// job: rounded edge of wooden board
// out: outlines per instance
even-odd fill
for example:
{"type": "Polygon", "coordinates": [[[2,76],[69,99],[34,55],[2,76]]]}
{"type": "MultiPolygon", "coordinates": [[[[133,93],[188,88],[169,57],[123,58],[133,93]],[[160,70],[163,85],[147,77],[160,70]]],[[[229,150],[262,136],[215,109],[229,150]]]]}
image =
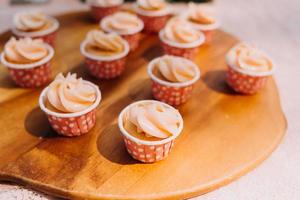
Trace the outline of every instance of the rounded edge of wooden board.
{"type": "Polygon", "coordinates": [[[88,196],[84,193],[76,192],[72,192],[72,194],[66,190],[61,189],[50,185],[40,183],[31,179],[26,179],[5,174],[0,173],[0,179],[7,181],[12,181],[42,192],[55,196],[64,198],[95,199],[157,199],[176,199],[180,198],[184,199],[202,195],[210,192],[228,184],[236,180],[254,169],[258,166],[272,154],[272,153],[278,146],[284,137],[285,133],[287,129],[287,121],[282,111],[282,117],[284,121],[284,127],[281,133],[276,141],[270,147],[266,153],[253,162],[248,164],[243,171],[239,171],[231,174],[230,178],[222,178],[210,183],[201,186],[179,191],[166,193],[157,195],[138,195],[136,196],[132,195],[125,198],[123,196],[115,195],[90,195],[88,196]]]}
{"type": "MultiPolygon", "coordinates": [[[[15,182],[42,192],[55,196],[64,198],[87,199],[168,199],[189,198],[202,195],[217,189],[230,183],[236,180],[251,171],[267,159],[278,146],[284,137],[287,129],[288,124],[285,116],[282,110],[278,89],[273,78],[272,83],[276,91],[276,95],[278,100],[279,108],[281,116],[283,123],[282,132],[278,134],[278,138],[270,146],[268,150],[254,161],[250,163],[247,163],[243,170],[234,172],[229,176],[218,179],[205,185],[200,186],[196,186],[192,188],[188,189],[180,190],[173,192],[164,193],[160,194],[146,195],[129,195],[125,197],[117,195],[88,195],[84,193],[72,191],[73,195],[67,190],[62,189],[45,184],[41,184],[40,182],[8,174],[2,173],[0,169],[0,179],[4,181],[10,181],[15,182]]],[[[70,17],[79,15],[85,15],[88,11],[77,11],[58,15],[58,18],[70,17]]],[[[6,37],[11,31],[5,31],[0,33],[0,37],[6,37]]],[[[226,33],[232,37],[236,36],[226,33]]]]}

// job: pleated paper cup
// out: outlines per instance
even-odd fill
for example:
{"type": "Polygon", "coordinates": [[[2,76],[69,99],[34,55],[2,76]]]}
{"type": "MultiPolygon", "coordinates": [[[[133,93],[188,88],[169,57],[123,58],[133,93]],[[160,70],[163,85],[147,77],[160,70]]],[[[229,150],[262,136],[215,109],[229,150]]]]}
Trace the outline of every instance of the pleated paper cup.
{"type": "Polygon", "coordinates": [[[93,105],[82,111],[74,113],[60,113],[52,111],[45,106],[46,98],[47,100],[47,96],[48,86],[42,92],[39,99],[39,105],[41,109],[47,116],[49,122],[52,128],[60,135],[70,137],[75,136],[79,136],[88,133],[94,126],[96,122],[96,107],[100,104],[101,98],[101,92],[97,86],[87,81],[84,81],[85,84],[88,84],[94,88],[96,92],[96,100],[93,105]]]}
{"type": "Polygon", "coordinates": [[[264,72],[259,72],[247,71],[243,69],[239,68],[230,60],[228,56],[226,58],[227,65],[228,67],[226,75],[226,81],[227,83],[235,92],[248,95],[251,95],[256,93],[264,87],[267,81],[273,74],[275,70],[275,68],[274,63],[272,69],[272,70],[264,72]]]}
{"type": "Polygon", "coordinates": [[[91,15],[95,22],[99,22],[100,21],[105,17],[109,15],[113,14],[119,11],[121,7],[123,2],[120,2],[122,3],[112,6],[100,6],[96,4],[90,3],[89,4],[91,12],[91,15]]]}
{"type": "Polygon", "coordinates": [[[18,86],[26,88],[35,88],[43,86],[47,84],[48,84],[51,79],[51,61],[54,55],[54,49],[49,45],[45,43],[45,47],[46,46],[49,53],[46,57],[39,61],[33,63],[27,64],[18,64],[12,63],[6,60],[4,53],[1,54],[1,61],[4,66],[8,68],[10,75],[12,79],[18,86]]]}
{"type": "Polygon", "coordinates": [[[119,115],[118,120],[118,125],[123,137],[124,142],[127,150],[130,155],[135,159],[145,163],[151,163],[159,161],[164,159],[168,156],[174,145],[175,139],[179,136],[182,131],[183,127],[183,121],[182,117],[178,111],[174,108],[164,103],[153,100],[141,100],[143,101],[138,101],[129,105],[123,109],[119,115]],[[177,133],[174,135],[165,139],[158,141],[148,141],[142,140],[133,136],[127,132],[123,125],[123,121],[125,113],[133,106],[143,103],[160,103],[172,109],[176,110],[177,114],[180,118],[180,124],[177,133]]]}
{"type": "Polygon", "coordinates": [[[48,29],[39,31],[31,32],[26,32],[19,30],[14,27],[12,30],[13,35],[17,37],[18,38],[22,38],[29,37],[33,39],[41,39],[45,42],[49,44],[50,44],[53,48],[55,43],[58,27],[59,29],[59,24],[58,20],[52,17],[48,17],[48,19],[52,21],[53,25],[53,26],[48,29]]]}
{"type": "Polygon", "coordinates": [[[130,51],[135,51],[139,46],[139,45],[141,38],[142,35],[141,32],[143,30],[144,26],[144,24],[142,20],[139,20],[139,26],[138,28],[134,30],[118,31],[114,30],[104,24],[106,24],[106,18],[102,18],[104,19],[100,22],[100,28],[106,32],[111,33],[116,33],[118,34],[124,39],[128,42],[130,49],[130,51]]]}
{"type": "Polygon", "coordinates": [[[165,39],[164,34],[164,30],[161,30],[159,33],[159,37],[165,54],[170,55],[172,55],[186,58],[192,60],[194,60],[197,55],[198,51],[199,53],[199,48],[205,41],[205,35],[201,32],[200,31],[200,36],[198,40],[190,43],[180,43],[172,41],[165,39]]]}
{"type": "Polygon", "coordinates": [[[169,14],[171,13],[169,7],[168,7],[165,9],[157,11],[146,11],[142,9],[140,9],[136,4],[135,6],[135,10],[138,16],[144,23],[144,31],[148,33],[157,33],[162,29],[163,29],[171,15],[169,14]]]}
{"type": "MultiPolygon", "coordinates": [[[[200,71],[197,65],[191,61],[190,60],[186,60],[193,68],[195,72],[195,76],[192,80],[185,82],[177,82],[179,83],[170,82],[163,80],[159,79],[156,75],[153,74],[153,70],[156,64],[159,60],[161,58],[156,58],[149,63],[148,66],[147,72],[150,77],[152,82],[152,87],[151,85],[153,97],[158,100],[166,103],[173,106],[177,106],[182,104],[188,101],[188,99],[192,96],[192,92],[195,84],[200,78],[200,71]]],[[[176,57],[180,59],[184,59],[186,58],[176,57]]]]}
{"type": "Polygon", "coordinates": [[[126,66],[126,62],[127,56],[129,52],[129,46],[128,42],[124,40],[123,42],[125,49],[122,53],[116,55],[110,56],[96,56],[89,53],[85,51],[86,41],[82,42],[80,47],[81,53],[85,58],[85,64],[91,75],[99,79],[105,79],[107,80],[115,78],[121,75],[124,71],[126,66]]]}
{"type": "Polygon", "coordinates": [[[130,47],[130,51],[135,51],[139,46],[142,35],[139,31],[138,33],[132,34],[121,35],[128,43],[130,47]]]}

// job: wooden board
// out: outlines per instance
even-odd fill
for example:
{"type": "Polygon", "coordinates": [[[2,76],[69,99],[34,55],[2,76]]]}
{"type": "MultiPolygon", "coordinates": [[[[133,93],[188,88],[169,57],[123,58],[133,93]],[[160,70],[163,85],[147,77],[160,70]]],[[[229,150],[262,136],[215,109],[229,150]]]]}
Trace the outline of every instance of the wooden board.
{"type": "MultiPolygon", "coordinates": [[[[250,171],[270,155],[282,139],[287,125],[281,109],[277,89],[273,79],[269,80],[266,88],[256,95],[252,96],[245,96],[236,94],[229,89],[225,82],[225,71],[226,67],[224,55],[238,40],[234,37],[222,31],[218,31],[212,44],[201,49],[196,61],[201,70],[202,78],[197,84],[192,98],[186,104],[179,107],[185,122],[184,131],[177,140],[174,149],[166,160],[153,164],[143,164],[134,160],[127,154],[116,123],[118,114],[124,107],[132,102],[143,99],[151,99],[150,82],[146,72],[146,65],[152,59],[163,54],[156,36],[145,36],[138,51],[129,56],[126,72],[120,78],[109,81],[97,81],[88,74],[83,63],[83,59],[79,51],[79,45],[89,30],[98,26],[90,22],[87,13],[80,12],[60,16],[61,27],[59,31],[55,58],[53,63],[54,73],[71,71],[77,73],[82,77],[95,83],[100,86],[103,96],[103,100],[97,112],[97,122],[95,127],[89,134],[74,138],[58,137],[50,127],[45,116],[39,108],[37,102],[41,89],[33,90],[17,88],[10,79],[7,70],[2,66],[0,70],[0,179],[16,182],[53,195],[70,198],[101,199],[156,199],[160,198],[169,199],[186,198],[206,193],[230,182],[250,171]]],[[[1,51],[6,40],[10,37],[11,32],[0,35],[0,45],[1,51]]]]}

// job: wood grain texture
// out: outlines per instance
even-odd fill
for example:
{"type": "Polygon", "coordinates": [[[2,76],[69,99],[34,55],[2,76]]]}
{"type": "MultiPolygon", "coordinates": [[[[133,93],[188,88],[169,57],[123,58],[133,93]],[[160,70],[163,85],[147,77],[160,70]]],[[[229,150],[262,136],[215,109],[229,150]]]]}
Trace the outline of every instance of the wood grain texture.
{"type": "MultiPolygon", "coordinates": [[[[238,42],[235,38],[222,31],[218,31],[212,44],[206,47],[202,47],[196,60],[201,70],[202,78],[197,84],[193,96],[188,103],[179,107],[185,122],[185,127],[183,132],[176,142],[175,147],[167,160],[153,164],[143,164],[134,160],[127,154],[117,126],[117,115],[126,105],[137,100],[146,99],[151,99],[150,82],[146,72],[146,65],[152,59],[162,54],[157,36],[144,36],[140,49],[129,56],[126,72],[119,78],[111,81],[98,81],[89,76],[83,64],[83,59],[79,51],[79,44],[84,38],[89,29],[98,27],[89,21],[86,12],[63,15],[59,17],[61,27],[59,31],[55,58],[53,63],[54,73],[71,71],[78,73],[78,75],[99,85],[103,95],[103,100],[97,112],[97,122],[95,127],[89,134],[75,138],[58,137],[49,126],[46,117],[38,107],[37,100],[41,90],[18,89],[9,78],[7,71],[1,66],[0,73],[0,125],[1,129],[0,154],[0,179],[19,182],[57,196],[74,198],[129,199],[186,198],[208,192],[228,183],[248,172],[265,159],[272,152],[282,139],[286,128],[286,122],[281,110],[277,89],[273,80],[268,81],[266,88],[258,94],[253,96],[244,96],[233,93],[225,83],[225,73],[226,66],[224,56],[228,49],[238,42]]],[[[6,33],[0,36],[1,48],[11,33],[6,33]]]]}

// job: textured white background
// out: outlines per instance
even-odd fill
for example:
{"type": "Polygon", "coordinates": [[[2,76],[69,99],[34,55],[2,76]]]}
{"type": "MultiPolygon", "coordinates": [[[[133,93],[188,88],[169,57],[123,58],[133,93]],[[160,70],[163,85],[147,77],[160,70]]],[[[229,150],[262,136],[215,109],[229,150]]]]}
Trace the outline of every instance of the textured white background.
{"type": "MultiPolygon", "coordinates": [[[[244,40],[253,42],[264,49],[272,56],[278,65],[278,69],[275,76],[280,91],[282,106],[288,121],[288,129],[287,134],[280,146],[272,155],[272,156],[256,169],[238,180],[228,185],[208,194],[195,198],[199,200],[300,200],[300,66],[299,62],[300,58],[300,0],[215,0],[215,5],[222,21],[222,28],[244,40]]],[[[37,6],[41,9],[50,14],[56,14],[68,11],[87,9],[85,6],[74,0],[53,0],[49,5],[37,6]]],[[[9,7],[8,1],[0,0],[0,32],[9,28],[13,13],[25,8],[19,6],[9,7]]],[[[0,199],[28,199],[35,193],[22,189],[16,189],[2,184],[0,187],[0,199]]],[[[34,199],[40,199],[45,197],[35,196],[34,199]]]]}

